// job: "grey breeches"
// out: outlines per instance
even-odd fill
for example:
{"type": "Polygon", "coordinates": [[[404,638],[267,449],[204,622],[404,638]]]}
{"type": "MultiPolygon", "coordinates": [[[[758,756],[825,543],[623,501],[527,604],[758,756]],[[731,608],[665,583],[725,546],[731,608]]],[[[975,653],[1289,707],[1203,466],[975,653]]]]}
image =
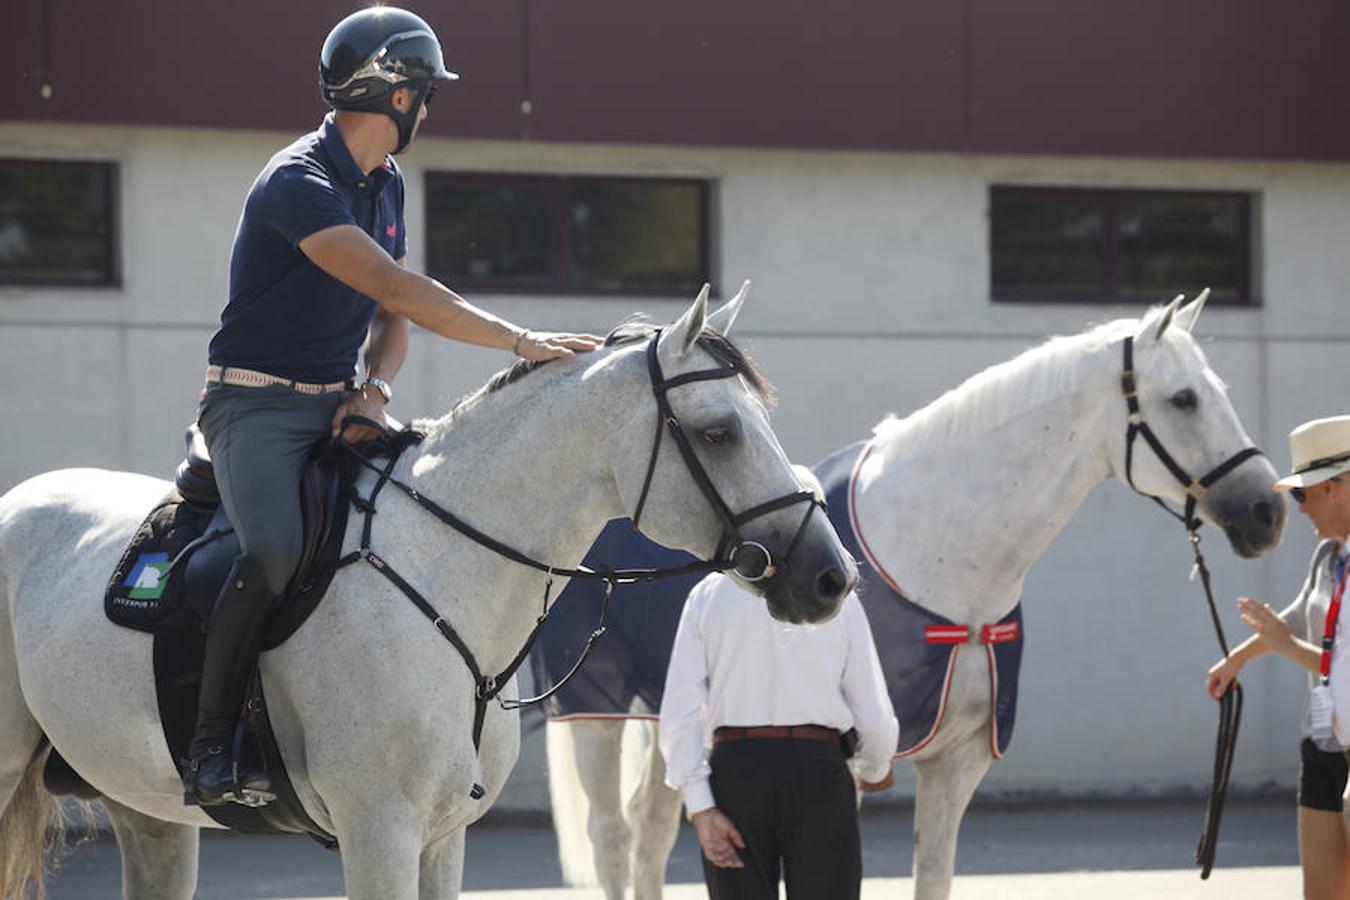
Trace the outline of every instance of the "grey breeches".
{"type": "Polygon", "coordinates": [[[198,423],[208,445],[222,502],[240,540],[242,553],[253,557],[261,564],[273,595],[284,591],[302,552],[303,530],[298,487],[311,446],[328,437],[334,412],[351,395],[344,392],[314,395],[300,393],[282,385],[251,387],[210,384],[200,404],[198,423]]]}

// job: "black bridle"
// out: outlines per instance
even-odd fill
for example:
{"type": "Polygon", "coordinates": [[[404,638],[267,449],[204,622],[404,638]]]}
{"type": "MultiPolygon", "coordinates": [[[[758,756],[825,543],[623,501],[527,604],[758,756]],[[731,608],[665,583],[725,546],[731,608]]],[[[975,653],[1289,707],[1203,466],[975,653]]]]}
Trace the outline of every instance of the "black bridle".
{"type": "MultiPolygon", "coordinates": [[[[475,682],[473,736],[474,749],[479,749],[487,706],[495,699],[505,709],[516,709],[541,702],[556,693],[575,675],[606,628],[609,601],[615,585],[642,583],[694,573],[733,570],[747,581],[765,581],[775,576],[776,569],[769,551],[759,543],[743,539],[739,528],[750,520],[802,501],[811,504],[783,560],[792,556],[816,505],[824,505],[808,490],[795,491],[733,515],[691,446],[666,396],[671,388],[697,381],[735,377],[741,372],[729,359],[721,358],[712,345],[701,344],[723,366],[664,379],[657,357],[660,329],[652,335],[647,350],[649,376],[658,408],[657,432],[634,522],[640,517],[653,478],[663,428],[669,429],[693,478],[716,512],[724,530],[713,559],[667,569],[602,569],[558,567],[543,563],[473,527],[392,474],[404,449],[422,440],[424,435],[408,428],[389,437],[390,452],[383,466],[376,466],[359,451],[343,443],[360,465],[377,473],[377,480],[368,497],[361,497],[353,486],[352,503],[364,516],[360,548],[339,560],[338,568],[364,559],[398,588],[425,615],[462,658],[475,682]],[[443,523],[504,558],[547,574],[542,610],[524,644],[506,668],[496,675],[485,676],[467,643],[431,603],[370,547],[376,499],[386,484],[393,485],[443,523]],[[554,576],[605,581],[605,587],[600,616],[575,665],[554,685],[536,697],[511,700],[500,697],[501,690],[524,662],[548,616],[554,576]]],[[[353,415],[341,424],[360,424],[384,432],[379,423],[353,415]]],[[[469,794],[476,800],[484,796],[483,788],[476,783],[469,794]]]]}
{"type": "Polygon", "coordinates": [[[1265,454],[1255,446],[1247,447],[1234,454],[1200,478],[1195,478],[1170,455],[1144,417],[1138,401],[1136,376],[1133,365],[1133,337],[1126,337],[1123,347],[1123,368],[1121,384],[1128,411],[1125,456],[1126,479],[1131,488],[1142,494],[1132,480],[1132,467],[1134,439],[1141,435],[1159,460],[1182,486],[1187,495],[1183,515],[1171,510],[1162,499],[1154,495],[1146,494],[1171,515],[1181,521],[1189,533],[1194,534],[1201,524],[1195,513],[1197,506],[1212,486],[1248,459],[1265,454]]]}
{"type": "Polygon", "coordinates": [[[789,493],[736,514],[732,513],[698,458],[688,436],[669,403],[668,393],[671,389],[694,382],[736,377],[741,373],[731,361],[721,357],[712,345],[704,348],[722,365],[717,368],[687,373],[667,379],[662,372],[658,357],[659,329],[647,347],[646,355],[649,374],[658,408],[658,416],[652,450],[638,502],[633,518],[634,526],[638,527],[647,501],[664,433],[669,432],[683,459],[690,474],[718,517],[723,527],[723,535],[713,555],[720,559],[730,549],[726,559],[742,579],[751,582],[772,578],[777,572],[771,554],[762,544],[742,538],[740,527],[753,519],[801,502],[810,504],[783,558],[791,558],[815,509],[824,505],[811,491],[804,489],[789,493]]]}
{"type": "MultiPolygon", "coordinates": [[[[1183,514],[1175,513],[1160,497],[1144,493],[1185,526],[1195,560],[1195,571],[1200,575],[1216,635],[1224,657],[1229,656],[1229,648],[1218,614],[1212,590],[1210,573],[1200,549],[1199,527],[1203,524],[1196,514],[1197,506],[1212,486],[1247,460],[1264,454],[1255,445],[1239,451],[1197,480],[1170,455],[1144,417],[1138,401],[1136,376],[1133,364],[1133,336],[1124,340],[1121,386],[1128,410],[1125,453],[1126,478],[1131,488],[1142,494],[1132,481],[1133,439],[1142,435],[1156,457],[1183,487],[1187,495],[1183,514]]],[[[1206,805],[1205,822],[1195,857],[1201,868],[1201,879],[1207,879],[1214,864],[1219,826],[1231,771],[1243,700],[1243,689],[1235,678],[1220,700],[1220,712],[1213,775],[1206,805]]]]}

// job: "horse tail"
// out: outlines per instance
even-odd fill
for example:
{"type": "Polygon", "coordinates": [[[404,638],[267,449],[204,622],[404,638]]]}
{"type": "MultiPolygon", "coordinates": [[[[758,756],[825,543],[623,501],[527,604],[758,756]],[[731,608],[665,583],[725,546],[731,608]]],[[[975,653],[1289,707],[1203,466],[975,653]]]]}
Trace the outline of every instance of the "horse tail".
{"type": "Polygon", "coordinates": [[[593,850],[587,827],[589,800],[582,784],[576,758],[576,749],[572,724],[566,721],[550,721],[546,727],[550,798],[554,827],[558,842],[560,863],[564,882],[573,887],[590,887],[599,884],[594,864],[593,850]]]}
{"type": "Polygon", "coordinates": [[[46,862],[56,848],[64,844],[64,822],[57,799],[48,792],[43,782],[43,771],[51,749],[50,745],[44,740],[30,760],[22,778],[0,816],[0,900],[43,900],[45,893],[46,862]]]}

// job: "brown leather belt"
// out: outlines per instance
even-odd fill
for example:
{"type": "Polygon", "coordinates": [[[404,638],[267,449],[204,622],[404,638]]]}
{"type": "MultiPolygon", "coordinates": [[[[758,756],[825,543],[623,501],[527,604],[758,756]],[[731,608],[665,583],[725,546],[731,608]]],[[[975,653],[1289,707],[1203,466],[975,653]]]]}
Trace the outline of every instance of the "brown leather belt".
{"type": "Polygon", "coordinates": [[[838,743],[840,738],[838,730],[821,726],[807,724],[787,726],[723,726],[715,729],[713,737],[714,743],[752,739],[778,739],[791,738],[817,740],[838,743]]]}
{"type": "Polygon", "coordinates": [[[283,385],[304,394],[320,394],[351,390],[356,388],[355,377],[343,381],[324,384],[318,384],[299,382],[255,370],[236,367],[223,367],[215,365],[209,365],[206,372],[206,382],[211,383],[220,383],[233,386],[256,387],[265,387],[273,385],[283,385]]]}

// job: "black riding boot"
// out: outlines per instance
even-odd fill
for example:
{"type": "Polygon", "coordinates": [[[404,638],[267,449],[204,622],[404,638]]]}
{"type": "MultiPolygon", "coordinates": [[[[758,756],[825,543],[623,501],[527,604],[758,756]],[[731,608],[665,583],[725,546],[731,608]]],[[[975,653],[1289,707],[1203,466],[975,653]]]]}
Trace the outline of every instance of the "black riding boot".
{"type": "Polygon", "coordinates": [[[273,599],[262,568],[252,557],[242,556],[235,561],[216,604],[207,635],[196,726],[188,753],[188,765],[185,777],[185,803],[206,806],[230,801],[261,806],[276,797],[264,772],[240,770],[233,752],[233,736],[240,719],[246,685],[258,661],[262,628],[273,599]]]}

